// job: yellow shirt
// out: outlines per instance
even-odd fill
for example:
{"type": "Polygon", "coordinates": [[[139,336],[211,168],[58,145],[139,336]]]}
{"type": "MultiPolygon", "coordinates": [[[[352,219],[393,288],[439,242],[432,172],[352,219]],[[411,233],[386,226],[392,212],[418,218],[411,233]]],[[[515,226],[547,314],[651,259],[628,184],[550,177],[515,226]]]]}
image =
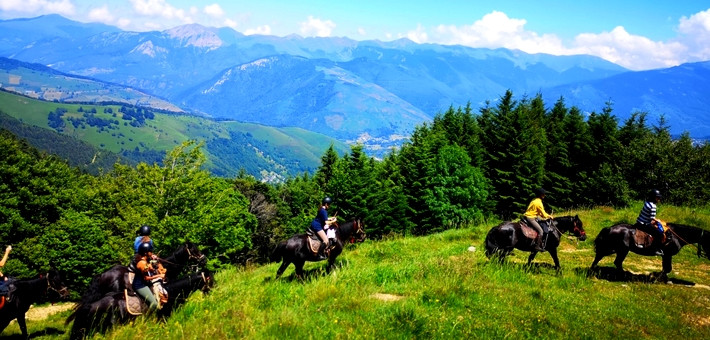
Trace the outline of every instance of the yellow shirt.
{"type": "Polygon", "coordinates": [[[541,217],[545,219],[553,218],[553,217],[545,212],[541,198],[538,197],[532,200],[529,205],[524,215],[528,217],[541,217]]]}

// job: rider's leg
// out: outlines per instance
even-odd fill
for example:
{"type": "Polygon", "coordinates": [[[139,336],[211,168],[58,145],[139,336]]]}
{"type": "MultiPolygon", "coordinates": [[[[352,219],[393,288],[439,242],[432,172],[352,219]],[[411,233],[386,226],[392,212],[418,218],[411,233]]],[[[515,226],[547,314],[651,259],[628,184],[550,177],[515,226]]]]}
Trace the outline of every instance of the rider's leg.
{"type": "Polygon", "coordinates": [[[328,244],[328,239],[324,230],[321,230],[317,231],[317,235],[318,235],[322,242],[320,247],[319,250],[319,255],[325,257],[325,253],[324,252],[328,244]]]}
{"type": "Polygon", "coordinates": [[[158,303],[150,287],[145,286],[136,290],[136,291],[140,297],[141,296],[148,304],[149,309],[148,310],[148,314],[150,314],[154,312],[158,309],[158,303]]]}
{"type": "Polygon", "coordinates": [[[526,219],[528,223],[528,225],[535,229],[538,234],[538,235],[535,240],[535,247],[537,251],[543,251],[542,242],[543,229],[542,228],[537,221],[536,218],[532,217],[525,216],[526,219]]]}

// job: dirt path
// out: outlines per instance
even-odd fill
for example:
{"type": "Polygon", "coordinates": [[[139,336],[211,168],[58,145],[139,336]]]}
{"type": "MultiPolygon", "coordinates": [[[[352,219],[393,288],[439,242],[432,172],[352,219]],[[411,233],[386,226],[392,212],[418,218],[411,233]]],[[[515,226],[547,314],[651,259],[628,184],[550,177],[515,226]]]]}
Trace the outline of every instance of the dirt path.
{"type": "Polygon", "coordinates": [[[38,307],[33,305],[26,314],[26,318],[29,320],[41,320],[45,319],[51,315],[71,309],[74,305],[74,303],[59,303],[52,305],[46,305],[38,307]]]}

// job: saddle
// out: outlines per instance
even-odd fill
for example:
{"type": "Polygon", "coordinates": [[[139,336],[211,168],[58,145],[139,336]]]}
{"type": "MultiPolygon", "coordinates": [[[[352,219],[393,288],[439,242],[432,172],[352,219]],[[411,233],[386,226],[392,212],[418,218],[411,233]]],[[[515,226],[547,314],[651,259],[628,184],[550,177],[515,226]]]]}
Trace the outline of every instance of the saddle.
{"type": "Polygon", "coordinates": [[[646,232],[638,229],[636,229],[634,233],[634,239],[635,245],[639,248],[646,248],[651,247],[651,246],[653,242],[653,236],[646,232]]]}
{"type": "MultiPolygon", "coordinates": [[[[323,243],[319,236],[310,228],[306,230],[307,240],[308,247],[312,254],[316,256],[318,255],[318,252],[321,245],[323,243]]],[[[332,247],[329,243],[326,246],[325,252],[327,255],[332,247]]],[[[329,238],[332,230],[334,234],[334,231],[332,228],[327,231],[326,232],[329,238]]]]}
{"type": "MultiPolygon", "coordinates": [[[[128,288],[124,289],[124,298],[126,302],[126,308],[129,313],[133,315],[139,315],[143,314],[148,310],[148,306],[142,298],[136,294],[132,287],[132,284],[135,277],[135,272],[127,272],[124,277],[128,288]]],[[[159,289],[159,283],[154,283],[151,290],[158,302],[158,309],[161,309],[163,304],[168,303],[167,295],[159,289]]]]}
{"type": "Polygon", "coordinates": [[[126,310],[132,315],[140,315],[145,314],[148,310],[148,306],[142,298],[136,295],[129,294],[128,289],[124,289],[124,296],[126,303],[126,310]]]}

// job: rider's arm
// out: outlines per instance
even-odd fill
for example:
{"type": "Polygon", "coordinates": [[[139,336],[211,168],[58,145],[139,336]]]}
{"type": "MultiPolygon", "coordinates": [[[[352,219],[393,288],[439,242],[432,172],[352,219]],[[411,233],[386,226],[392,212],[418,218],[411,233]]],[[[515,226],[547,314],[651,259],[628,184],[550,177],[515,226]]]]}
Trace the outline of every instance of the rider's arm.
{"type": "Polygon", "coordinates": [[[8,245],[6,249],[3,257],[0,261],[0,267],[3,267],[8,259],[9,255],[9,254],[12,249],[11,245],[8,245]]]}

